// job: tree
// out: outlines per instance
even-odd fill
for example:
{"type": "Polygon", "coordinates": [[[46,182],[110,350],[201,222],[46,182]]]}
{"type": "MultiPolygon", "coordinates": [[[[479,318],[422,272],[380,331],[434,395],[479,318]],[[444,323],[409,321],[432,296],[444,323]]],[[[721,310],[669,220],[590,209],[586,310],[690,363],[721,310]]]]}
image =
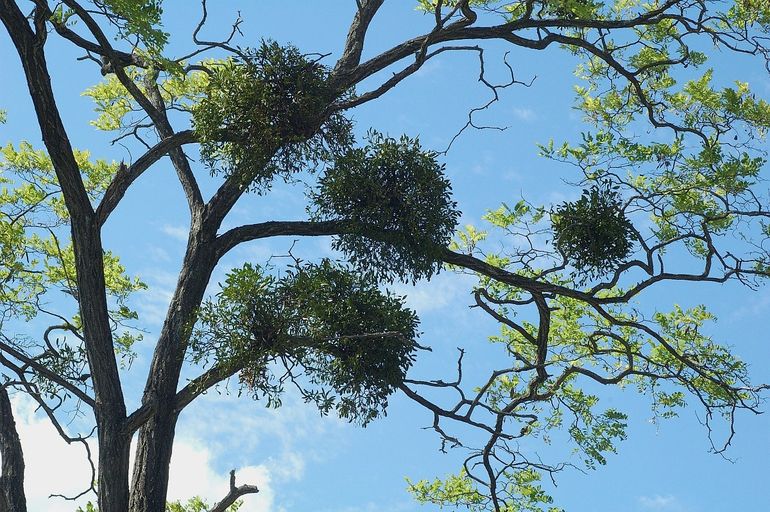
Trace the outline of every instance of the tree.
{"type": "MultiPolygon", "coordinates": [[[[0,416],[5,510],[23,511],[23,460],[7,399],[8,389],[30,395],[69,442],[86,440],[68,435],[61,420],[65,400],[93,411],[99,449],[94,484],[101,512],[165,510],[168,472],[178,414],[201,394],[229,379],[275,406],[289,381],[321,410],[365,425],[384,412],[390,395],[398,389],[433,413],[433,427],[446,446],[468,451],[464,468],[447,479],[410,484],[418,501],[496,511],[539,510],[552,505],[538,480],[562,467],[528,459],[515,440],[564,428],[590,467],[602,463],[625,433],[626,414],[616,409],[601,410],[583,384],[632,385],[651,396],[660,416],[669,416],[690,397],[704,407],[707,422],[722,414],[731,426],[736,410],[756,411],[764,387],[750,384],[746,365],[700,330],[712,315],[704,308],[674,309],[648,317],[633,303],[644,291],[670,283],[739,281],[751,288],[769,274],[767,207],[760,191],[764,136],[770,125],[770,106],[741,81],[725,88],[715,84],[704,45],[769,61],[770,6],[765,2],[663,1],[419,1],[427,25],[425,33],[364,60],[365,37],[384,0],[359,0],[342,51],[335,60],[269,40],[249,49],[236,46],[241,20],[222,42],[200,39],[207,17],[206,2],[188,54],[170,56],[159,0],[35,0],[29,3],[0,0],[0,19],[18,55],[45,147],[22,142],[3,148],[0,231],[3,308],[0,360],[5,378],[0,394],[0,416]],[[436,56],[470,52],[479,57],[480,79],[495,98],[516,81],[496,86],[485,77],[485,45],[495,41],[532,52],[557,46],[581,59],[577,106],[587,118],[589,130],[578,144],[545,144],[543,156],[575,165],[582,197],[557,205],[506,204],[486,214],[490,232],[467,227],[452,238],[460,215],[438,155],[408,136],[394,138],[371,130],[363,142],[356,139],[349,112],[386,94],[436,56]],[[140,408],[128,412],[121,384],[121,361],[131,356],[139,319],[128,298],[145,284],[127,274],[116,255],[104,249],[101,238],[126,191],[163,157],[169,156],[189,206],[190,232],[177,286],[155,347],[140,408]],[[413,379],[406,376],[420,349],[417,316],[382,286],[392,282],[428,279],[443,268],[477,275],[474,297],[478,308],[499,322],[501,333],[492,339],[508,357],[484,382],[465,382],[460,352],[456,378],[413,379]],[[87,91],[99,114],[94,126],[145,152],[129,163],[92,160],[89,152],[73,149],[58,106],[45,55],[53,40],[76,47],[105,78],[87,91]],[[285,236],[331,236],[344,261],[294,259],[286,266],[247,263],[231,272],[216,297],[205,297],[211,275],[224,254],[248,240],[285,236]],[[275,180],[293,181],[312,170],[318,178],[305,188],[309,214],[305,221],[278,220],[225,228],[224,221],[243,194],[268,194],[275,180]],[[203,371],[187,384],[179,381],[184,361],[194,361],[203,371]],[[452,432],[458,425],[476,430],[486,439],[479,446],[452,432]],[[25,332],[22,321],[39,318],[54,322],[41,333],[25,332]],[[198,182],[208,173],[218,181],[216,191],[207,199],[198,182]],[[138,440],[130,489],[129,447],[135,434],[138,440]],[[497,253],[483,246],[486,238],[507,241],[497,253]],[[200,148],[200,163],[184,149],[200,148]]],[[[234,485],[215,511],[257,488],[234,485]]],[[[466,127],[477,127],[475,108],[466,127]]]]}

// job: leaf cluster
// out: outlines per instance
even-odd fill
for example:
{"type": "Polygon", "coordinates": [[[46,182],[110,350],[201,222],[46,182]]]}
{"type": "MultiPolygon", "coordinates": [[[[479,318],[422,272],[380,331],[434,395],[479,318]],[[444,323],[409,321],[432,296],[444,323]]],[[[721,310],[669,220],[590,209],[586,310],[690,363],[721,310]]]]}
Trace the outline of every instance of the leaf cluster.
{"type": "Polygon", "coordinates": [[[324,414],[334,409],[343,418],[365,424],[379,416],[386,409],[388,396],[400,385],[413,361],[418,320],[414,312],[404,307],[402,299],[379,290],[375,281],[327,260],[317,264],[299,264],[280,278],[264,274],[261,268],[248,264],[231,272],[216,299],[203,304],[192,338],[192,359],[198,362],[211,359],[238,372],[241,383],[257,397],[266,395],[269,405],[279,405],[284,383],[291,380],[299,387],[306,401],[314,402],[324,414]]]}
{"type": "Polygon", "coordinates": [[[403,136],[399,139],[390,138],[376,132],[369,132],[367,146],[354,149],[340,156],[320,180],[319,192],[314,196],[317,217],[349,221],[352,233],[340,236],[334,242],[334,248],[341,251],[363,272],[382,280],[416,280],[430,277],[441,268],[441,252],[449,243],[459,217],[459,211],[451,196],[451,184],[444,174],[444,165],[438,162],[436,153],[424,150],[418,140],[403,136]]]}
{"type": "Polygon", "coordinates": [[[633,247],[633,226],[624,213],[622,200],[616,188],[606,183],[593,186],[583,192],[580,198],[573,202],[565,202],[555,208],[552,217],[555,246],[579,272],[592,276],[599,276],[613,270],[628,257],[633,247]]]}
{"type": "Polygon", "coordinates": [[[318,62],[310,59],[293,46],[282,46],[274,42],[263,42],[259,48],[241,51],[238,57],[211,68],[206,96],[192,108],[194,128],[201,141],[202,158],[212,172],[240,176],[244,187],[250,186],[257,190],[265,189],[276,174],[286,178],[308,167],[313,167],[350,147],[353,141],[351,122],[339,113],[327,115],[326,111],[341,94],[328,80],[329,71],[318,62]]]}
{"type": "MultiPolygon", "coordinates": [[[[420,504],[434,504],[442,507],[462,507],[472,512],[482,512],[488,510],[493,510],[489,497],[478,490],[478,483],[463,470],[457,474],[448,476],[444,479],[436,479],[431,482],[426,480],[413,482],[408,479],[408,490],[420,504]]],[[[502,512],[563,512],[562,509],[552,506],[553,498],[545,492],[541,484],[542,476],[540,472],[532,468],[508,470],[501,476],[505,483],[504,488],[499,490],[500,496],[511,497],[494,509],[502,512]]]]}
{"type": "MultiPolygon", "coordinates": [[[[196,497],[191,498],[184,503],[180,500],[166,503],[166,512],[207,512],[211,507],[207,502],[200,497],[196,496],[196,497]]],[[[91,502],[88,502],[85,506],[85,508],[79,507],[76,512],[98,512],[98,508],[91,502]]],[[[239,500],[225,510],[228,512],[237,512],[242,507],[243,501],[239,500]]]]}
{"type": "Polygon", "coordinates": [[[169,35],[160,28],[162,12],[162,0],[93,0],[96,7],[103,11],[109,20],[118,30],[120,36],[126,38],[134,36],[143,43],[149,52],[153,54],[159,54],[168,41],[169,35]]]}
{"type": "MultiPolygon", "coordinates": [[[[6,336],[5,341],[26,354],[35,346],[44,352],[37,356],[40,362],[70,381],[84,381],[85,355],[82,336],[80,315],[76,313],[50,312],[46,303],[53,301],[61,303],[62,297],[79,302],[79,291],[77,287],[74,250],[68,231],[69,218],[50,156],[27,142],[22,142],[15,146],[10,144],[0,149],[0,300],[0,328],[7,322],[28,321],[40,316],[56,322],[40,340],[33,340],[25,336],[6,336]]],[[[99,263],[104,266],[105,288],[108,300],[108,314],[114,337],[115,350],[130,359],[132,344],[142,337],[131,325],[139,316],[130,306],[129,298],[132,293],[147,287],[138,278],[129,276],[115,253],[105,250],[99,263]]],[[[75,150],[74,154],[88,196],[93,199],[101,197],[119,167],[119,163],[92,159],[88,151],[75,150]]],[[[53,382],[42,380],[37,383],[42,391],[53,393],[61,390],[53,382]]]]}

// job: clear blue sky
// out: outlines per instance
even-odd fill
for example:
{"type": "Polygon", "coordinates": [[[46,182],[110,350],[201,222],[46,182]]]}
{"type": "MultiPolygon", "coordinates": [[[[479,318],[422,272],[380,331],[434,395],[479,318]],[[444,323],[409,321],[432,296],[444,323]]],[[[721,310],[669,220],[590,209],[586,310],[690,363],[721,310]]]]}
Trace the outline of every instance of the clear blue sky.
{"type": "MultiPolygon", "coordinates": [[[[225,494],[224,477],[230,468],[254,466],[243,474],[262,478],[263,496],[247,500],[243,511],[379,512],[420,510],[406,492],[404,477],[425,478],[456,472],[460,454],[441,455],[437,436],[427,429],[431,416],[401,395],[394,396],[387,417],[362,430],[331,418],[320,419],[314,409],[290,397],[282,410],[270,411],[247,398],[225,397],[212,393],[185,411],[178,426],[179,461],[172,477],[192,484],[172,486],[179,493],[225,494]]],[[[629,436],[605,467],[585,473],[570,469],[559,475],[553,497],[570,512],[708,512],[770,510],[767,476],[770,472],[770,417],[742,415],[737,424],[738,434],[728,455],[735,463],[708,453],[709,443],[693,407],[683,411],[680,418],[653,425],[648,401],[628,391],[598,391],[607,404],[629,412],[629,436]]],[[[465,223],[478,223],[485,210],[524,197],[534,203],[549,204],[578,194],[563,184],[573,170],[537,157],[536,142],[573,140],[586,128],[572,109],[575,59],[556,48],[540,53],[514,49],[508,58],[519,80],[535,79],[532,87],[509,88],[483,119],[509,128],[505,131],[466,131],[444,158],[465,223]]],[[[130,272],[140,275],[151,287],[134,302],[149,331],[131,371],[126,373],[126,391],[134,405],[138,400],[152,347],[183,252],[187,217],[183,195],[166,160],[139,179],[105,229],[105,246],[119,254],[130,272]]],[[[386,96],[352,112],[361,133],[372,127],[389,134],[419,136],[426,147],[441,150],[464,123],[469,109],[486,102],[489,92],[479,85],[476,55],[438,57],[386,96]]],[[[469,310],[471,280],[444,272],[430,283],[398,288],[422,317],[422,343],[434,346],[434,353],[418,363],[414,375],[438,377],[450,374],[456,346],[469,350],[468,365],[478,372],[491,367],[484,345],[498,327],[476,310],[469,310]]],[[[213,1],[207,36],[213,39],[225,32],[238,9],[244,17],[242,45],[256,45],[262,37],[293,44],[306,52],[330,53],[329,64],[339,53],[354,6],[354,1],[260,1],[213,1]]],[[[770,345],[767,332],[770,290],[752,291],[735,286],[701,285],[669,288],[648,298],[645,305],[667,311],[673,303],[688,305],[706,303],[720,318],[710,331],[751,363],[755,382],[770,382],[770,345]]],[[[90,126],[91,103],[79,93],[101,78],[93,63],[73,61],[80,53],[54,42],[49,60],[58,100],[75,147],[91,149],[96,157],[119,160],[135,158],[90,126]]],[[[17,58],[5,34],[0,35],[0,107],[8,111],[9,124],[0,127],[0,145],[26,139],[39,146],[40,138],[17,58]]],[[[429,29],[431,19],[416,12],[412,1],[390,0],[373,24],[366,46],[369,55],[429,29]]],[[[229,219],[230,223],[303,218],[304,202],[298,190],[278,185],[273,193],[243,200],[229,219]]],[[[167,2],[166,28],[173,34],[171,50],[188,48],[190,30],[198,20],[197,2],[167,2]]],[[[712,62],[723,78],[748,80],[759,93],[770,97],[770,82],[757,63],[721,55],[712,62]]],[[[291,239],[251,244],[227,257],[213,278],[220,281],[228,268],[249,260],[259,263],[272,253],[285,253],[291,239]]],[[[40,437],[48,434],[19,402],[25,428],[35,436],[32,443],[55,443],[40,437]]],[[[297,246],[303,254],[328,254],[329,240],[305,240],[297,246]]],[[[498,65],[505,47],[491,44],[490,71],[504,81],[505,69],[498,65]]],[[[570,461],[570,449],[556,444],[544,452],[570,461]]],[[[39,481],[47,469],[30,465],[30,480],[39,481]]]]}

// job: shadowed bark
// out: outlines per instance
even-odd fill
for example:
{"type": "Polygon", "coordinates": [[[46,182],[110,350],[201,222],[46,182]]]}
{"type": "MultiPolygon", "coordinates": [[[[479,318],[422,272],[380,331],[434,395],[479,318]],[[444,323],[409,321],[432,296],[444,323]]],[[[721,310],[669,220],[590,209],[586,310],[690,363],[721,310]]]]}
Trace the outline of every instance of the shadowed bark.
{"type": "Polygon", "coordinates": [[[27,512],[24,488],[24,464],[22,448],[15,423],[6,387],[0,387],[0,457],[1,461],[0,484],[0,512],[27,512]]]}

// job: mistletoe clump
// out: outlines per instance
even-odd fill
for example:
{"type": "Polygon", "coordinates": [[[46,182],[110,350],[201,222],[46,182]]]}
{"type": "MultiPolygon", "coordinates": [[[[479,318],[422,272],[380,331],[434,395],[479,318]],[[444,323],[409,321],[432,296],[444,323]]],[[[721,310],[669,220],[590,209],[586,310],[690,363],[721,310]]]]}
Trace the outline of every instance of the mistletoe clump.
{"type": "Polygon", "coordinates": [[[625,214],[620,196],[616,188],[608,184],[600,184],[585,190],[577,201],[563,203],[556,208],[552,216],[555,246],[578,271],[589,276],[597,277],[615,269],[628,257],[633,247],[633,226],[625,214]]]}
{"type": "Polygon", "coordinates": [[[209,72],[209,82],[205,97],[192,109],[194,127],[201,143],[201,157],[213,173],[242,176],[243,184],[258,190],[264,190],[275,175],[289,176],[308,167],[313,167],[348,148],[352,143],[351,122],[340,114],[326,115],[327,108],[341,95],[329,82],[327,69],[318,62],[310,59],[293,46],[282,46],[274,42],[263,42],[258,49],[241,51],[238,57],[212,67],[209,72]]]}
{"type": "Polygon", "coordinates": [[[375,281],[327,260],[317,264],[299,264],[281,278],[265,275],[259,267],[248,265],[232,271],[216,300],[203,304],[192,340],[192,358],[197,361],[213,359],[237,369],[241,383],[257,397],[264,396],[270,405],[279,405],[285,381],[293,381],[306,401],[315,403],[323,414],[335,409],[340,417],[366,425],[385,411],[389,397],[402,383],[414,359],[418,320],[414,312],[404,307],[402,298],[381,291],[375,281]]]}
{"type": "Polygon", "coordinates": [[[423,150],[418,140],[403,136],[397,140],[371,131],[366,147],[351,150],[339,158],[320,180],[320,191],[315,197],[318,217],[349,221],[353,233],[340,236],[334,241],[334,248],[345,253],[351,262],[364,272],[382,280],[391,281],[396,278],[413,281],[433,275],[441,266],[441,252],[449,242],[458,221],[459,213],[451,196],[451,184],[444,174],[444,166],[437,161],[436,153],[423,150]]]}

